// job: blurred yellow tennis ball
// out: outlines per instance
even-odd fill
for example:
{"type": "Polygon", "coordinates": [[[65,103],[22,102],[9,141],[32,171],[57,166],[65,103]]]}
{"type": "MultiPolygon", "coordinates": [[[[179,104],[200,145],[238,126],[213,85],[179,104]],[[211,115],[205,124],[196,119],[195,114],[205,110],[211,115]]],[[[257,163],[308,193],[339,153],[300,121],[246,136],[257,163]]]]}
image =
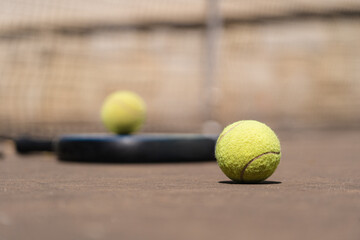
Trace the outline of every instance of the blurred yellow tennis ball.
{"type": "Polygon", "coordinates": [[[140,129],[144,122],[146,114],[146,107],[144,102],[141,97],[134,93],[129,91],[120,91],[113,93],[106,98],[103,104],[101,111],[101,117],[102,121],[107,129],[112,132],[118,134],[128,134],[136,131],[140,129]]]}
{"type": "Polygon", "coordinates": [[[226,127],[220,135],[217,141],[215,151],[216,158],[219,166],[226,176],[235,182],[252,183],[260,182],[271,176],[276,169],[280,161],[281,153],[280,143],[275,133],[266,125],[257,121],[251,120],[244,120],[233,123],[226,127]]]}

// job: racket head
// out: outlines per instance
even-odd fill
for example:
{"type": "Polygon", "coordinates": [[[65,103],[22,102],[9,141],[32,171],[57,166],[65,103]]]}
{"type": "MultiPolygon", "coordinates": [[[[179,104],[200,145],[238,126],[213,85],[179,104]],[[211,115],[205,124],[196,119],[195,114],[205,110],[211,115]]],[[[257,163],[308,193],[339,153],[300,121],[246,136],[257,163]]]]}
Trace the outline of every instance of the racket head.
{"type": "Polygon", "coordinates": [[[188,134],[157,134],[135,135],[70,135],[62,136],[56,141],[55,150],[59,160],[63,161],[117,163],[165,163],[188,162],[211,161],[215,161],[215,156],[214,152],[217,136],[210,135],[188,134]]]}

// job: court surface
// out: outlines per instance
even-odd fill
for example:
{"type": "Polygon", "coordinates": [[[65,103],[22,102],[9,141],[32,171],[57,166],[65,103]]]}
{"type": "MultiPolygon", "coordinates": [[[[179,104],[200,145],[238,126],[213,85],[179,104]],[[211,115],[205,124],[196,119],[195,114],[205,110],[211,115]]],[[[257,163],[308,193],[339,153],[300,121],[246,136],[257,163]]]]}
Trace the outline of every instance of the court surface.
{"type": "Polygon", "coordinates": [[[283,153],[280,165],[275,174],[263,184],[231,184],[214,162],[175,164],[93,164],[60,162],[51,154],[35,154],[28,156],[18,156],[7,146],[3,146],[5,155],[0,161],[0,240],[21,239],[194,239],[336,239],[360,239],[360,131],[332,131],[330,132],[307,132],[279,133],[283,153]]]}

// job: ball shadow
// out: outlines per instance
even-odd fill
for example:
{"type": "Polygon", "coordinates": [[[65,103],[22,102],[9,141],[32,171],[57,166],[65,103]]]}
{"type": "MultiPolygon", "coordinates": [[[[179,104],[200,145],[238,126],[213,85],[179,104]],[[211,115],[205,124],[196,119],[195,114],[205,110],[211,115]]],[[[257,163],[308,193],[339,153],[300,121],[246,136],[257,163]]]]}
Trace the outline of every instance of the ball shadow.
{"type": "Polygon", "coordinates": [[[217,183],[224,184],[232,184],[247,185],[263,185],[276,184],[280,184],[283,182],[277,181],[264,181],[257,183],[244,183],[236,182],[229,180],[225,181],[220,181],[217,183]]]}

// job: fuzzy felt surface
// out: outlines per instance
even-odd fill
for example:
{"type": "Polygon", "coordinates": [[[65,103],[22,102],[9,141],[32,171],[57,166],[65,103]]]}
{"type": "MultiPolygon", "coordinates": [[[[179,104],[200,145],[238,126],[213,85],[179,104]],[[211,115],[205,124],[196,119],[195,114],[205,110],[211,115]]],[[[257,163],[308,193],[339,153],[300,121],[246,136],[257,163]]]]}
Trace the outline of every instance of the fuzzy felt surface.
{"type": "Polygon", "coordinates": [[[217,141],[215,151],[216,158],[219,166],[226,176],[232,180],[238,182],[252,183],[253,182],[260,182],[271,176],[276,169],[280,161],[281,153],[280,143],[275,133],[266,125],[260,122],[252,120],[242,120],[229,125],[223,131],[220,135],[217,141]]]}
{"type": "Polygon", "coordinates": [[[145,104],[141,98],[136,94],[132,92],[128,91],[119,91],[110,95],[106,98],[102,107],[101,113],[101,117],[104,124],[107,129],[111,132],[118,134],[126,134],[134,132],[140,129],[145,119],[145,113],[146,109],[145,104]]]}

